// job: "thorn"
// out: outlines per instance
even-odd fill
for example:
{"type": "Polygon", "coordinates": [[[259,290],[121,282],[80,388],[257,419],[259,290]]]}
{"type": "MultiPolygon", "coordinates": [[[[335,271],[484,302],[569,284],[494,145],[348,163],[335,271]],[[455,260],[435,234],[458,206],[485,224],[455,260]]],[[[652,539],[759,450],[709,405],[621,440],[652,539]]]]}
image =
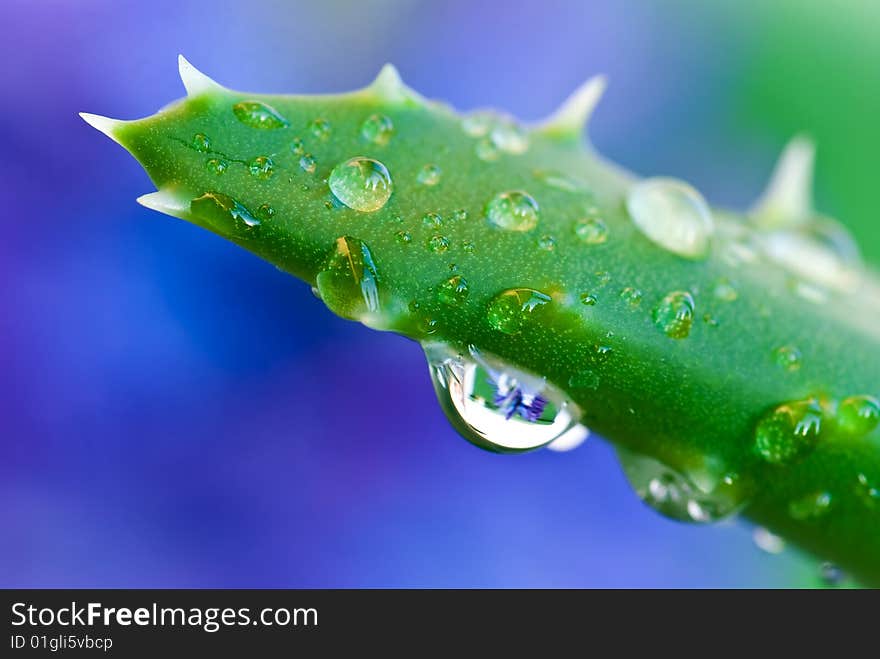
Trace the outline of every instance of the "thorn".
{"type": "Polygon", "coordinates": [[[394,65],[387,63],[382,68],[377,76],[367,89],[389,103],[420,102],[425,100],[417,93],[405,85],[398,71],[394,65]]]}
{"type": "Polygon", "coordinates": [[[194,67],[183,55],[179,55],[178,60],[179,74],[188,96],[193,97],[205,93],[213,91],[225,91],[224,87],[194,67]]]}
{"type": "Polygon", "coordinates": [[[121,144],[120,140],[116,134],[117,129],[128,122],[90,113],[80,112],[79,115],[84,121],[97,130],[101,132],[116,142],[121,144]]]}
{"type": "Polygon", "coordinates": [[[135,200],[146,208],[179,218],[184,219],[188,219],[190,208],[190,204],[189,200],[169,190],[158,190],[158,191],[142,195],[135,200]]]}
{"type": "Polygon", "coordinates": [[[752,214],[762,226],[771,227],[788,226],[804,222],[813,214],[812,189],[815,155],[815,145],[811,139],[803,135],[798,135],[791,139],[783,150],[776,164],[767,187],[762,195],[753,207],[752,214]]]}
{"type": "Polygon", "coordinates": [[[545,133],[570,138],[579,139],[586,130],[587,124],[607,85],[607,77],[603,75],[596,75],[585,82],[572,93],[551,116],[544,121],[538,130],[545,133]]]}

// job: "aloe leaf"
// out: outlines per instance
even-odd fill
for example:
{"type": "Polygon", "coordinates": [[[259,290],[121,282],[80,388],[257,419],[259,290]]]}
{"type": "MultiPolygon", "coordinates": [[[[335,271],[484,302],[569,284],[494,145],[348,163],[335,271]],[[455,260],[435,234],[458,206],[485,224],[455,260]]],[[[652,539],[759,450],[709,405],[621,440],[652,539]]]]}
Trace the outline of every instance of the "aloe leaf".
{"type": "Polygon", "coordinates": [[[390,65],[366,89],[339,95],[289,96],[243,93],[224,88],[181,59],[180,70],[188,96],[152,116],[130,122],[83,114],[83,119],[124,146],[140,161],[158,190],[137,200],[149,208],[195,223],[244,247],[314,287],[331,311],[376,329],[396,332],[424,344],[440,402],[458,431],[481,448],[507,453],[576,444],[591,430],[616,444],[627,477],[646,503],[674,519],[705,523],[738,512],[802,548],[841,566],[866,584],[880,584],[880,279],[860,263],[857,249],[839,223],[814,211],[811,198],[813,147],[805,137],[796,138],[785,151],[764,196],[744,214],[710,207],[687,183],[667,178],[642,179],[602,159],[582,138],[587,121],[606,84],[601,77],[587,82],[546,121],[528,127],[502,114],[481,111],[464,116],[407,88],[390,65]]]}

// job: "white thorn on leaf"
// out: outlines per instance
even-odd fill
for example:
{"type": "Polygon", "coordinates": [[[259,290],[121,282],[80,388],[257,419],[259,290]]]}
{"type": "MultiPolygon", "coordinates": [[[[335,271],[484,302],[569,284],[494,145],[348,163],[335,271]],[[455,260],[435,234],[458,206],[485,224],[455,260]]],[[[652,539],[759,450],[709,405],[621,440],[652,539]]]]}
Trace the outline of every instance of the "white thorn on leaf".
{"type": "Polygon", "coordinates": [[[90,113],[80,112],[79,115],[84,121],[97,130],[101,132],[116,142],[122,144],[116,134],[117,129],[128,122],[90,113]]]}
{"type": "Polygon", "coordinates": [[[812,140],[805,136],[800,135],[791,139],[783,150],[772,173],[769,184],[753,208],[752,215],[760,225],[770,227],[789,226],[802,223],[813,215],[812,190],[815,153],[815,146],[812,140]]]}
{"type": "Polygon", "coordinates": [[[189,97],[193,97],[207,92],[216,91],[225,91],[224,87],[194,67],[183,55],[179,55],[178,59],[179,75],[189,97]]]}
{"type": "Polygon", "coordinates": [[[587,124],[607,85],[607,77],[603,75],[596,75],[589,79],[575,90],[550,117],[543,121],[539,130],[546,133],[578,138],[586,131],[587,124]]]}
{"type": "Polygon", "coordinates": [[[389,103],[400,103],[408,101],[413,101],[420,102],[424,100],[420,95],[408,87],[403,81],[397,69],[393,64],[387,63],[382,68],[377,76],[367,89],[389,103]]]}
{"type": "Polygon", "coordinates": [[[181,195],[166,189],[146,194],[138,197],[136,201],[146,208],[179,218],[184,219],[188,219],[190,208],[190,203],[188,199],[181,195]]]}

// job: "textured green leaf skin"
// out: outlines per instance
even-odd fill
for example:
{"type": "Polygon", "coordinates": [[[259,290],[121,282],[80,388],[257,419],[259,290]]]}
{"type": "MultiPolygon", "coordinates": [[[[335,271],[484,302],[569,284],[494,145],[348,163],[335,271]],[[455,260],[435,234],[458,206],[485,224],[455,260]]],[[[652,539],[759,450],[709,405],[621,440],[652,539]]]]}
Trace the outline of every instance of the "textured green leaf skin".
{"type": "MultiPolygon", "coordinates": [[[[369,246],[379,274],[383,313],[368,324],[421,340],[444,341],[457,346],[472,344],[519,367],[541,375],[565,390],[582,410],[584,423],[607,439],[682,470],[734,471],[751,502],[743,513],[789,541],[838,564],[868,584],[880,585],[880,501],[868,501],[859,490],[858,474],[880,484],[880,428],[861,438],[825,437],[805,460],[789,467],[764,463],[754,450],[754,428],[762,415],[783,402],[819,395],[838,400],[855,394],[880,394],[880,303],[877,280],[865,273],[866,286],[857,295],[833,295],[821,304],[792,294],[790,274],[765,259],[733,267],[721,256],[726,240],[716,235],[708,259],[689,261],[646,240],[626,214],[624,197],[635,177],[602,160],[564,126],[549,124],[531,130],[528,152],[485,163],[474,154],[477,141],[462,130],[460,115],[401,87],[392,93],[379,82],[356,93],[327,96],[263,96],[215,88],[189,97],[146,119],[116,124],[110,133],[140,161],[157,188],[186,201],[214,191],[228,195],[252,211],[269,202],[276,213],[258,227],[218,233],[312,285],[339,236],[357,237],[369,246]],[[354,156],[365,156],[384,162],[393,178],[393,194],[383,209],[368,214],[333,204],[326,180],[335,165],[354,156]],[[487,304],[498,292],[515,287],[534,288],[554,299],[519,335],[510,336],[493,329],[486,320],[487,304]],[[524,189],[540,203],[540,222],[531,232],[506,232],[490,226],[483,211],[493,194],[524,189]],[[689,289],[697,302],[694,327],[686,339],[672,340],[654,325],[650,312],[667,292],[689,289]],[[233,104],[256,99],[273,106],[289,125],[269,131],[250,127],[235,118],[233,104]],[[832,494],[832,509],[820,518],[799,520],[788,514],[791,501],[820,490],[832,494]],[[610,231],[607,242],[585,246],[573,229],[594,203],[610,231]],[[436,287],[452,275],[451,263],[470,285],[466,303],[453,307],[437,302],[436,287]],[[395,133],[386,145],[371,144],[361,136],[361,122],[375,112],[392,119],[395,133]],[[216,155],[191,148],[195,134],[204,134],[229,161],[228,171],[217,177],[204,163],[216,155]],[[774,349],[795,344],[803,354],[801,369],[791,373],[774,363],[774,349]],[[261,155],[271,156],[277,171],[269,180],[257,180],[243,163],[261,155]],[[535,172],[556,171],[583,184],[584,190],[571,191],[550,185],[535,172]],[[302,170],[289,144],[299,137],[318,163],[313,174],[302,170]],[[442,168],[441,182],[433,187],[417,183],[417,172],[429,162],[442,168]],[[711,293],[720,277],[734,281],[739,298],[725,303],[711,293]],[[315,138],[306,126],[320,116],[333,127],[327,140],[315,138]],[[634,309],[618,295],[625,286],[642,290],[642,303],[634,309]],[[570,386],[587,369],[599,376],[595,389],[570,386]],[[448,250],[434,253],[426,245],[434,234],[448,238],[448,250]],[[421,217],[431,211],[444,218],[440,228],[425,227],[421,217]],[[546,234],[556,239],[555,251],[540,249],[537,240],[546,234]],[[598,298],[594,306],[580,304],[584,291],[598,298]],[[449,220],[457,209],[467,210],[467,220],[449,220]],[[413,239],[404,245],[396,234],[407,231],[413,239]],[[436,321],[429,336],[425,319],[436,321]]],[[[731,213],[715,211],[723,222],[743,220],[731,213]]],[[[171,214],[201,223],[184,208],[171,214]]]]}

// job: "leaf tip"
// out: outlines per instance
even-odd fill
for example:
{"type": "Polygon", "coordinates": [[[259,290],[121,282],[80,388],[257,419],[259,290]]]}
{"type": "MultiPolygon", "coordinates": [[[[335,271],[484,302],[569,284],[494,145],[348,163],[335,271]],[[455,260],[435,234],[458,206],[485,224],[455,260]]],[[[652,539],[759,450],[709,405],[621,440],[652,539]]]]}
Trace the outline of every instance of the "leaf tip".
{"type": "Polygon", "coordinates": [[[224,87],[199,70],[194,66],[181,54],[178,57],[178,63],[179,75],[189,97],[197,96],[207,92],[216,91],[225,91],[224,87]]]}
{"type": "Polygon", "coordinates": [[[541,124],[540,131],[546,134],[572,139],[578,139],[585,131],[590,118],[602,96],[607,86],[607,77],[603,75],[597,75],[590,78],[576,89],[561,105],[556,111],[541,124]]]}
{"type": "Polygon", "coordinates": [[[137,203],[149,209],[178,218],[186,219],[190,210],[189,201],[180,195],[166,189],[142,195],[136,199],[137,203]]]}
{"type": "Polygon", "coordinates": [[[762,225],[770,227],[798,224],[809,219],[813,212],[812,196],[815,156],[815,145],[812,139],[803,133],[795,136],[787,143],[778,159],[765,190],[752,209],[751,214],[762,225]]]}
{"type": "Polygon", "coordinates": [[[119,128],[127,122],[100,115],[80,111],[79,115],[86,123],[107,136],[116,142],[122,144],[117,133],[119,128]]]}
{"type": "Polygon", "coordinates": [[[403,81],[397,68],[392,63],[386,63],[381,69],[377,76],[367,89],[383,100],[392,103],[399,103],[415,101],[420,103],[423,99],[419,94],[407,86],[403,81]]]}

